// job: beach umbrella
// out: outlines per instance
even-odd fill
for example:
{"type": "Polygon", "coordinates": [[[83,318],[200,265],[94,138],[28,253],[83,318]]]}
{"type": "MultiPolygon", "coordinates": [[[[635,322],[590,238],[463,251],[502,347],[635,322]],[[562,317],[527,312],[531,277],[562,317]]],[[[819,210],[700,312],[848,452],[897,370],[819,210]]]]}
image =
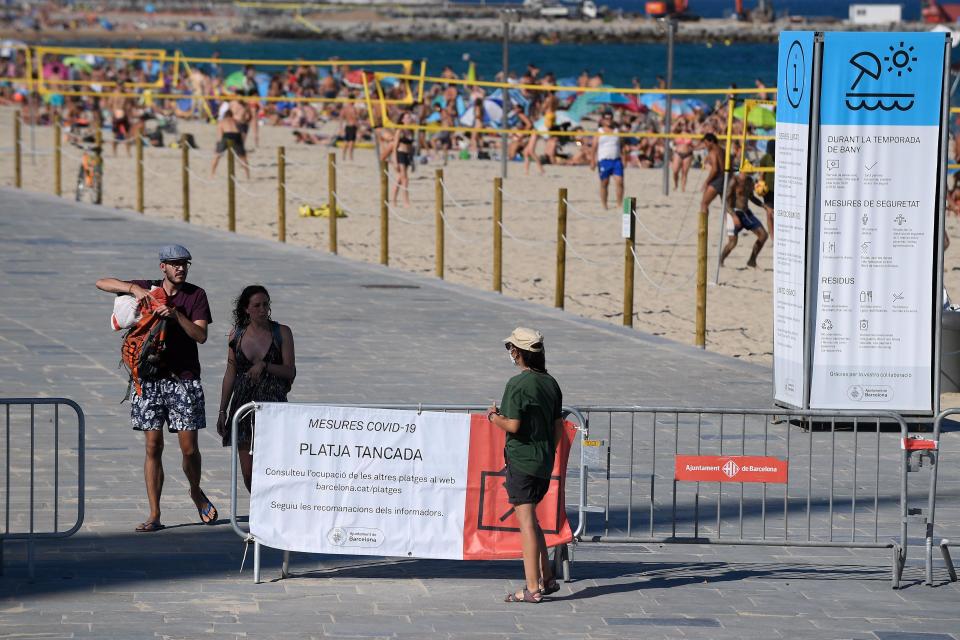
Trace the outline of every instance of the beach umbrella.
{"type": "Polygon", "coordinates": [[[694,98],[690,98],[684,101],[690,108],[694,110],[698,109],[705,113],[708,113],[712,111],[712,108],[704,100],[694,98]]]}
{"type": "Polygon", "coordinates": [[[237,89],[244,88],[246,84],[246,80],[244,72],[239,70],[228,75],[224,81],[224,87],[237,89]]]}
{"type": "Polygon", "coordinates": [[[483,106],[485,121],[499,127],[503,117],[503,106],[501,100],[488,97],[483,102],[483,106]]]}
{"type": "Polygon", "coordinates": [[[254,81],[256,85],[259,96],[266,96],[269,92],[271,78],[267,73],[259,72],[254,75],[254,81]]]}
{"type": "Polygon", "coordinates": [[[623,94],[609,91],[603,91],[601,92],[592,92],[585,94],[590,102],[594,104],[605,104],[626,106],[630,104],[629,98],[623,94]]]}
{"type": "MultiPolygon", "coordinates": [[[[776,127],[776,117],[773,111],[760,106],[751,109],[747,119],[747,123],[752,126],[767,129],[771,129],[776,127]]],[[[738,119],[742,120],[744,116],[745,106],[742,105],[734,109],[733,116],[738,119]]]]}
{"type": "Polygon", "coordinates": [[[67,79],[68,75],[67,68],[59,60],[43,64],[43,75],[44,79],[58,78],[59,79],[67,79]]]}
{"type": "Polygon", "coordinates": [[[365,72],[362,70],[354,70],[349,72],[345,75],[343,80],[346,85],[352,88],[358,89],[356,88],[362,89],[364,84],[364,79],[368,82],[372,82],[374,78],[374,72],[365,72]]]}
{"type": "MultiPolygon", "coordinates": [[[[561,90],[556,92],[557,99],[563,102],[575,100],[578,95],[578,91],[569,91],[561,90]]],[[[559,78],[556,82],[556,86],[569,87],[577,87],[577,77],[565,77],[563,78],[559,78]]]]}
{"type": "Polygon", "coordinates": [[[76,56],[71,56],[63,59],[63,64],[78,70],[81,71],[89,72],[93,70],[92,66],[86,59],[76,56]]]}

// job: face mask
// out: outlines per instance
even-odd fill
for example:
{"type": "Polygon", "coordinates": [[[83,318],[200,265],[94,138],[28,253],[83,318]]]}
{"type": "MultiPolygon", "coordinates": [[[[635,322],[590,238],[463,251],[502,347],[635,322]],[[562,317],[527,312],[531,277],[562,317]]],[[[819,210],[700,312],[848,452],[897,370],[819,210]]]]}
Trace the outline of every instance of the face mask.
{"type": "Polygon", "coordinates": [[[511,351],[507,351],[507,354],[510,361],[513,366],[517,366],[517,362],[515,358],[513,356],[511,351]]]}

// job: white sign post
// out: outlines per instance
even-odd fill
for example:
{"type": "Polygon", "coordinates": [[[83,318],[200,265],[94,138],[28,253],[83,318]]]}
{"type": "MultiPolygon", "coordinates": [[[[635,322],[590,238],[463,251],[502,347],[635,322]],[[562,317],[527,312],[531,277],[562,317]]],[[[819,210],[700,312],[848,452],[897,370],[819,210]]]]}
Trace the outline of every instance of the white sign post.
{"type": "Polygon", "coordinates": [[[820,117],[820,153],[817,234],[816,292],[810,404],[811,408],[893,410],[905,412],[932,412],[936,404],[934,396],[934,334],[939,279],[935,269],[939,207],[938,198],[945,44],[943,33],[826,33],[825,37],[820,117]]]}
{"type": "Polygon", "coordinates": [[[775,221],[774,250],[774,363],[775,399],[790,406],[803,407],[806,395],[806,343],[805,339],[806,255],[809,181],[812,96],[816,93],[814,67],[814,32],[787,32],[781,35],[779,56],[774,198],[775,221]]]}
{"type": "Polygon", "coordinates": [[[946,109],[945,87],[947,42],[942,33],[828,33],[824,35],[785,32],[781,35],[778,106],[775,206],[776,211],[774,337],[775,399],[781,403],[802,408],[895,411],[927,416],[939,408],[939,332],[942,273],[939,258],[943,210],[946,109]],[[811,51],[813,77],[801,74],[811,51]],[[813,90],[809,104],[797,99],[809,85],[813,90]]]}

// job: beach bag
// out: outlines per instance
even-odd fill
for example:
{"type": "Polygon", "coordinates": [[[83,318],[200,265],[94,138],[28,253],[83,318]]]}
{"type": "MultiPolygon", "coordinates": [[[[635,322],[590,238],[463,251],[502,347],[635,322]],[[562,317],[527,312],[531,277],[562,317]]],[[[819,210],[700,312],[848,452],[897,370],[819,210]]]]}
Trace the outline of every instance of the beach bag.
{"type": "Polygon", "coordinates": [[[129,383],[125,400],[129,398],[131,389],[135,389],[138,396],[142,395],[142,381],[159,380],[163,375],[164,356],[166,348],[166,319],[155,312],[167,302],[165,294],[161,302],[157,297],[145,298],[141,306],[141,316],[134,326],[130,328],[124,336],[121,347],[121,364],[129,371],[129,383]]]}
{"type": "MultiPolygon", "coordinates": [[[[124,295],[119,295],[115,298],[113,311],[110,318],[110,326],[114,331],[118,331],[132,327],[141,318],[140,305],[134,296],[126,294],[124,295]]],[[[158,300],[165,300],[166,295],[160,287],[151,286],[151,294],[158,300]]]]}

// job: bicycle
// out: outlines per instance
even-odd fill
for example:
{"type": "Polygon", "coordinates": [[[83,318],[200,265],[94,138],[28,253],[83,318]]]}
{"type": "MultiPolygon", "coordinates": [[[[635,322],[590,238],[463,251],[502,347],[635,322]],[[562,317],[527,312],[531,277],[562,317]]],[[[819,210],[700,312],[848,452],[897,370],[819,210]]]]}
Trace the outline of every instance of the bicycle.
{"type": "Polygon", "coordinates": [[[81,144],[75,144],[83,150],[76,185],[75,200],[79,202],[88,199],[94,204],[102,204],[102,187],[103,167],[102,148],[94,144],[96,139],[92,136],[84,136],[81,144]]]}

